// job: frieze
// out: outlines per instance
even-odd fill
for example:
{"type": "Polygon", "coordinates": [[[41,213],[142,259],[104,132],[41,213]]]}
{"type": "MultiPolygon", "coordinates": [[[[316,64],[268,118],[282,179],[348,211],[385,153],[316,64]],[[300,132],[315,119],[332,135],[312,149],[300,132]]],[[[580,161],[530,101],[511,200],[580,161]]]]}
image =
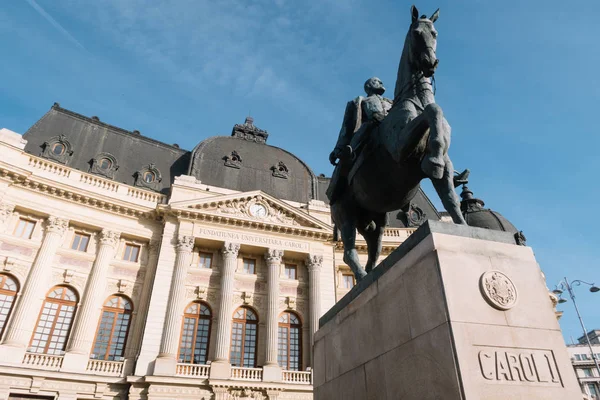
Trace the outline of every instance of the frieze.
{"type": "MultiPolygon", "coordinates": [[[[292,215],[272,205],[260,196],[249,199],[236,199],[224,201],[219,203],[214,211],[219,214],[224,214],[269,222],[279,223],[296,226],[300,225],[292,215]]],[[[212,211],[210,209],[206,211],[212,211]]]]}
{"type": "Polygon", "coordinates": [[[122,267],[118,267],[112,266],[109,275],[113,277],[124,277],[137,279],[138,275],[138,268],[136,267],[135,269],[122,267]]]}
{"type": "Polygon", "coordinates": [[[46,232],[54,232],[59,234],[64,235],[68,228],[69,221],[66,219],[54,216],[49,216],[46,221],[46,232]]]}
{"type": "Polygon", "coordinates": [[[69,265],[78,267],[83,268],[87,270],[90,270],[92,266],[92,262],[87,260],[84,260],[72,257],[64,256],[60,256],[59,261],[60,265],[69,265]]]}
{"type": "Polygon", "coordinates": [[[18,254],[25,256],[30,257],[33,255],[34,249],[27,247],[17,245],[4,242],[2,242],[0,246],[0,250],[3,250],[18,254]]]}
{"type": "Polygon", "coordinates": [[[245,389],[235,390],[230,390],[230,399],[233,400],[267,400],[263,392],[246,388],[245,389]]]}
{"type": "Polygon", "coordinates": [[[261,245],[267,247],[276,247],[284,249],[308,252],[311,246],[307,243],[284,239],[265,237],[237,232],[224,231],[202,227],[198,227],[195,232],[198,237],[210,238],[211,239],[230,240],[246,244],[257,245],[261,245]]]}

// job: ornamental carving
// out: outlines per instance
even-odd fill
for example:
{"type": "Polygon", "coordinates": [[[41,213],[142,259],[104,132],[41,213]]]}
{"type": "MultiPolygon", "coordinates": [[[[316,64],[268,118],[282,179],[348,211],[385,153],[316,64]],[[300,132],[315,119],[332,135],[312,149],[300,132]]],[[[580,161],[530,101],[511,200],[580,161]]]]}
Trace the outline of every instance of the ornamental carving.
{"type": "Polygon", "coordinates": [[[229,242],[225,242],[223,247],[221,251],[224,257],[230,257],[237,258],[238,252],[239,254],[240,245],[239,243],[229,242]]]}
{"type": "Polygon", "coordinates": [[[262,392],[246,388],[239,390],[230,390],[230,399],[235,400],[265,400],[266,398],[262,392]]]}
{"type": "Polygon", "coordinates": [[[62,218],[54,216],[48,216],[46,223],[46,231],[56,233],[63,235],[67,231],[69,222],[67,219],[62,218]]]}
{"type": "Polygon", "coordinates": [[[306,264],[309,271],[309,272],[316,271],[321,269],[323,260],[323,256],[319,255],[310,255],[307,257],[306,264]]]}
{"type": "Polygon", "coordinates": [[[257,127],[253,123],[254,121],[252,117],[247,117],[244,124],[238,124],[234,125],[231,136],[250,141],[263,144],[267,142],[268,135],[267,131],[261,129],[257,127]]]}
{"type": "Polygon", "coordinates": [[[257,196],[249,200],[235,200],[227,201],[218,205],[215,211],[220,214],[224,214],[248,218],[270,222],[278,223],[297,226],[300,225],[293,217],[288,215],[282,210],[272,206],[260,196],[257,196]]]}
{"type": "Polygon", "coordinates": [[[526,238],[522,231],[520,231],[514,234],[515,240],[515,241],[517,245],[526,246],[526,238]]]}
{"type": "Polygon", "coordinates": [[[120,232],[114,231],[108,229],[104,229],[100,232],[99,236],[99,240],[101,245],[106,245],[115,248],[119,242],[120,238],[120,232]]]}
{"type": "Polygon", "coordinates": [[[497,271],[488,271],[481,276],[480,281],[480,289],[484,298],[491,306],[500,310],[507,310],[511,308],[516,304],[517,298],[517,291],[515,286],[511,280],[504,273],[497,271]]]}
{"type": "Polygon", "coordinates": [[[224,163],[225,166],[237,169],[240,169],[242,164],[242,159],[238,152],[234,150],[229,156],[225,156],[223,157],[224,163]]]}
{"type": "Polygon", "coordinates": [[[157,256],[160,248],[160,241],[158,240],[153,240],[149,242],[148,247],[148,253],[150,257],[154,257],[157,256]]]}
{"type": "Polygon", "coordinates": [[[91,164],[89,172],[95,174],[100,175],[106,177],[110,179],[114,179],[114,174],[119,168],[116,157],[111,154],[106,152],[102,152],[97,155],[91,160],[91,164]]]}
{"type": "Polygon", "coordinates": [[[67,165],[73,153],[72,146],[66,137],[66,136],[61,134],[61,135],[52,137],[48,141],[44,142],[43,146],[43,150],[40,156],[63,164],[67,165]]]}
{"type": "Polygon", "coordinates": [[[403,223],[405,227],[417,227],[423,224],[427,220],[427,216],[425,212],[419,207],[412,203],[411,203],[407,211],[401,211],[397,214],[397,218],[403,223]]]}
{"type": "Polygon", "coordinates": [[[268,264],[274,264],[272,263],[280,264],[283,256],[283,251],[278,249],[268,249],[264,256],[268,264]]]}
{"type": "Polygon", "coordinates": [[[281,161],[279,161],[277,165],[274,165],[270,168],[272,172],[272,176],[280,178],[287,179],[289,175],[289,170],[285,163],[281,161]]]}
{"type": "Polygon", "coordinates": [[[177,243],[177,251],[180,252],[192,252],[194,245],[194,237],[192,236],[183,236],[178,238],[177,243]]]}
{"type": "Polygon", "coordinates": [[[13,210],[14,212],[15,205],[13,204],[3,202],[1,203],[0,204],[0,225],[6,222],[11,215],[12,217],[13,210]]]}

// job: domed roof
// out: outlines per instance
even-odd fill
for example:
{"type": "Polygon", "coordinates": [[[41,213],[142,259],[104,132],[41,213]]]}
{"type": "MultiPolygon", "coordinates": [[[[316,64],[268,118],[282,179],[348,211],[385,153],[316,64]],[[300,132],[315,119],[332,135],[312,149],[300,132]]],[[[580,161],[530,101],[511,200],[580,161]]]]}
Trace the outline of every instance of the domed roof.
{"type": "Polygon", "coordinates": [[[461,195],[461,211],[468,225],[470,226],[508,232],[515,234],[520,232],[514,225],[498,212],[484,208],[485,204],[482,200],[473,197],[473,193],[464,183],[461,195]]]}
{"type": "Polygon", "coordinates": [[[301,160],[292,154],[278,147],[267,145],[268,133],[254,125],[252,117],[248,117],[244,124],[238,124],[234,126],[231,136],[219,136],[208,138],[197,145],[193,151],[188,174],[194,176],[205,184],[245,192],[245,191],[260,190],[277,198],[305,203],[316,198],[317,188],[317,179],[308,166],[301,160]]]}

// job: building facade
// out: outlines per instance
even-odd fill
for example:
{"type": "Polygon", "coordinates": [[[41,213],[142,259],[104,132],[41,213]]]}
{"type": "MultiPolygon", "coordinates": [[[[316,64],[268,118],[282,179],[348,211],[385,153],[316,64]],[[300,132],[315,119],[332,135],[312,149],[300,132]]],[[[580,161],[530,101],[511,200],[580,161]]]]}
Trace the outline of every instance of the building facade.
{"type": "MultiPolygon", "coordinates": [[[[568,344],[567,348],[571,357],[572,364],[584,395],[584,399],[600,399],[600,372],[597,367],[584,335],[578,339],[578,344],[568,344]]],[[[594,356],[600,365],[600,330],[593,330],[588,333],[594,356]]]]}
{"type": "MultiPolygon", "coordinates": [[[[0,399],[34,398],[47,399],[312,399],[311,344],[320,316],[354,285],[353,276],[342,260],[343,250],[336,240],[324,194],[329,178],[315,175],[306,164],[288,151],[267,145],[268,133],[255,127],[251,119],[234,127],[231,136],[208,137],[191,152],[107,124],[94,117],[86,117],[55,105],[23,135],[4,129],[0,130],[0,382],[0,399]]],[[[421,191],[403,222],[392,212],[384,241],[384,255],[396,248],[426,218],[442,218],[421,191]]],[[[358,243],[365,259],[365,243],[358,243]]]]}

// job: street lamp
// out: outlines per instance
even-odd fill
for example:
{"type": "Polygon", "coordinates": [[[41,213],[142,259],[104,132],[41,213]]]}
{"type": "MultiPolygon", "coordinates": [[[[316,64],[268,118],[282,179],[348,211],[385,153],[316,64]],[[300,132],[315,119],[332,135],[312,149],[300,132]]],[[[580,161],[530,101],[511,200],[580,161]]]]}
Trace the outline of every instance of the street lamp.
{"type": "Polygon", "coordinates": [[[593,360],[600,377],[600,366],[598,360],[595,355],[586,329],[582,318],[575,300],[575,295],[573,290],[573,286],[579,286],[583,284],[590,286],[589,291],[593,293],[600,291],[600,288],[591,283],[579,280],[574,280],[570,284],[566,277],[557,285],[557,286],[553,293],[559,296],[558,303],[562,304],[567,302],[567,300],[560,297],[565,290],[567,290],[571,299],[573,303],[583,331],[588,346],[593,360]]]}

